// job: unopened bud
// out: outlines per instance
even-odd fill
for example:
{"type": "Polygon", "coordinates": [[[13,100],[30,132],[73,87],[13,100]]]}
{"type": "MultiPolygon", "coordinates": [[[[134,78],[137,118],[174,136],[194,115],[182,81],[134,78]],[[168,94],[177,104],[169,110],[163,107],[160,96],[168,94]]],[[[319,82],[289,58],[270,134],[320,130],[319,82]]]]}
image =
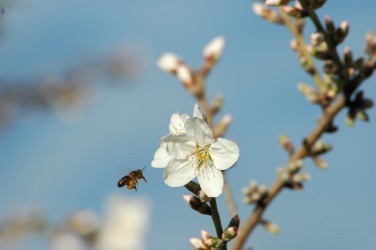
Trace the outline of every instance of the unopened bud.
{"type": "Polygon", "coordinates": [[[192,238],[191,237],[190,242],[193,246],[195,250],[209,250],[209,247],[206,246],[201,239],[196,238],[192,238]]]}
{"type": "Polygon", "coordinates": [[[323,67],[323,71],[327,74],[332,75],[330,74],[334,74],[338,72],[338,68],[336,64],[337,63],[335,63],[331,60],[326,60],[324,63],[323,67]]]}
{"type": "Polygon", "coordinates": [[[188,206],[189,206],[196,211],[202,214],[211,215],[211,208],[205,203],[201,201],[198,197],[190,195],[183,195],[183,199],[187,202],[188,206]]]}
{"type": "Polygon", "coordinates": [[[310,175],[306,173],[299,173],[301,174],[296,174],[292,177],[292,181],[296,183],[302,183],[309,180],[310,179],[310,175]]]}
{"type": "Polygon", "coordinates": [[[290,2],[292,0],[266,0],[265,3],[266,5],[271,6],[277,6],[284,5],[290,2]]]}
{"type": "Polygon", "coordinates": [[[201,230],[201,235],[203,240],[205,241],[205,240],[213,238],[213,236],[211,234],[204,230],[201,230]]]}
{"type": "Polygon", "coordinates": [[[211,239],[204,240],[204,244],[210,247],[215,248],[221,248],[224,244],[224,243],[221,239],[217,238],[209,238],[211,239]]]}
{"type": "Polygon", "coordinates": [[[295,172],[301,169],[302,165],[303,165],[303,161],[301,159],[291,162],[287,165],[287,169],[291,172],[295,172]]]}
{"type": "Polygon", "coordinates": [[[332,20],[329,16],[325,16],[324,20],[325,18],[325,21],[326,27],[329,33],[334,34],[335,32],[335,26],[332,20]]]}
{"type": "Polygon", "coordinates": [[[214,64],[220,57],[223,51],[225,43],[225,39],[221,36],[215,38],[208,44],[207,44],[203,50],[203,56],[205,60],[211,64],[214,64]]]}
{"type": "Polygon", "coordinates": [[[225,230],[222,235],[222,240],[225,242],[227,242],[236,237],[238,230],[238,228],[236,227],[229,227],[226,229],[225,230]]]}
{"type": "Polygon", "coordinates": [[[213,134],[215,138],[217,138],[223,136],[227,130],[232,121],[232,117],[231,115],[227,115],[223,117],[213,131],[213,134]]]}
{"type": "Polygon", "coordinates": [[[311,44],[314,46],[316,46],[320,44],[324,41],[324,36],[323,34],[319,32],[314,32],[316,33],[312,33],[310,37],[311,44]]]}
{"type": "Polygon", "coordinates": [[[315,89],[308,85],[303,83],[299,83],[301,84],[298,84],[298,89],[304,96],[307,100],[308,101],[313,103],[317,103],[319,101],[319,97],[317,91],[316,93],[315,89]]]}
{"type": "Polygon", "coordinates": [[[297,41],[298,40],[292,39],[290,42],[290,46],[293,51],[298,52],[299,50],[299,45],[297,41]]]}
{"type": "Polygon", "coordinates": [[[234,215],[236,216],[233,216],[228,225],[228,227],[234,227],[238,228],[240,223],[240,220],[238,215],[234,215]]]}
{"type": "Polygon", "coordinates": [[[198,193],[198,195],[199,197],[202,202],[208,202],[214,198],[212,197],[208,197],[205,192],[204,193],[201,189],[198,193]]]}
{"type": "Polygon", "coordinates": [[[282,11],[291,16],[295,18],[302,18],[307,16],[308,14],[307,12],[299,8],[293,6],[287,5],[280,7],[281,11],[282,11]]]}
{"type": "Polygon", "coordinates": [[[353,55],[350,47],[348,46],[347,45],[344,49],[344,61],[345,65],[349,65],[353,63],[353,55]]]}
{"type": "Polygon", "coordinates": [[[223,94],[217,94],[215,97],[213,102],[211,106],[211,114],[214,115],[218,113],[221,109],[222,108],[224,99],[223,94]]]}
{"type": "Polygon", "coordinates": [[[279,179],[283,182],[288,182],[290,179],[290,175],[289,173],[285,171],[281,171],[278,175],[279,179]]]}
{"type": "Polygon", "coordinates": [[[176,74],[178,68],[182,63],[182,61],[179,56],[176,55],[172,53],[164,53],[157,62],[157,66],[162,70],[169,73],[176,74]]]}
{"type": "Polygon", "coordinates": [[[315,9],[317,9],[323,6],[326,2],[326,0],[311,0],[310,8],[315,9]]]}
{"type": "Polygon", "coordinates": [[[317,157],[312,157],[312,159],[316,166],[323,170],[327,170],[328,168],[328,164],[322,159],[316,156],[317,157]]]}
{"type": "Polygon", "coordinates": [[[265,221],[265,220],[260,223],[262,224],[264,228],[268,233],[276,235],[280,233],[280,229],[279,229],[278,225],[275,224],[268,221],[265,221]]]}
{"type": "Polygon", "coordinates": [[[281,134],[280,136],[279,134],[279,142],[283,149],[284,148],[291,156],[294,153],[295,149],[294,150],[294,146],[291,142],[289,138],[285,135],[281,134]]]}
{"type": "Polygon", "coordinates": [[[182,83],[188,88],[194,85],[194,79],[193,74],[191,70],[188,66],[184,65],[179,65],[177,69],[177,76],[182,83]]]}
{"type": "Polygon", "coordinates": [[[336,44],[341,44],[339,43],[343,42],[347,35],[349,31],[349,23],[346,19],[345,21],[343,21],[337,29],[336,32],[336,44]]]}
{"type": "Polygon", "coordinates": [[[332,150],[332,146],[328,144],[326,144],[322,141],[318,141],[313,145],[312,149],[312,153],[315,155],[320,155],[325,153],[331,150],[332,150]]]}
{"type": "Polygon", "coordinates": [[[273,23],[280,24],[284,24],[284,21],[282,17],[278,12],[274,11],[271,9],[262,4],[255,2],[254,4],[253,2],[252,8],[255,13],[256,14],[266,20],[273,23]]]}

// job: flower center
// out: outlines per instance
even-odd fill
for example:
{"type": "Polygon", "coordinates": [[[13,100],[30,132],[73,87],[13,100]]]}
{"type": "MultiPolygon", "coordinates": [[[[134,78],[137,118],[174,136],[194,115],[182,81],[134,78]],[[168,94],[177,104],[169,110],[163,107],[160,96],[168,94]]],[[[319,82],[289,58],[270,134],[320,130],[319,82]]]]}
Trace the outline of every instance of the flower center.
{"type": "Polygon", "coordinates": [[[205,164],[207,164],[207,162],[211,160],[211,157],[209,153],[210,144],[203,147],[201,147],[197,145],[196,148],[196,149],[193,154],[195,154],[197,158],[197,167],[199,168],[205,164]]]}

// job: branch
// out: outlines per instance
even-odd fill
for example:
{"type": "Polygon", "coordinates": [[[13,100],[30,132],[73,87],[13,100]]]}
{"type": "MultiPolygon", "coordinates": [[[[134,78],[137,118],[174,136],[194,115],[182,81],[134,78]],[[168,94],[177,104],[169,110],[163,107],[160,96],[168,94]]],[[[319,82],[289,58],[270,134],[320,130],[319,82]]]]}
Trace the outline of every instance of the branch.
{"type": "MultiPolygon", "coordinates": [[[[277,195],[283,190],[284,184],[281,180],[277,179],[271,187],[266,197],[262,203],[257,204],[255,208],[246,222],[239,232],[238,236],[235,240],[232,250],[240,250],[245,243],[248,237],[252,232],[256,226],[261,220],[262,216],[266,209],[277,195]]],[[[344,108],[346,103],[346,99],[341,95],[334,103],[325,110],[315,129],[306,137],[306,143],[300,147],[300,149],[290,158],[289,162],[293,162],[299,159],[303,159],[308,156],[309,156],[307,148],[312,146],[322,135],[325,131],[327,127],[331,124],[335,116],[344,108]]]]}

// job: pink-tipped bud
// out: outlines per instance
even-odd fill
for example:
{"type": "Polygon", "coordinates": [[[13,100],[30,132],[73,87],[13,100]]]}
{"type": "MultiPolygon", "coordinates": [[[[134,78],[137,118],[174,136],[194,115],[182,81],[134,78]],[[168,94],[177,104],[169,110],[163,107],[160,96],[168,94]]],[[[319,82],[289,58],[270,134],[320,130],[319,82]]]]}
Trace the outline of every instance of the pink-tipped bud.
{"type": "Polygon", "coordinates": [[[177,76],[182,83],[188,88],[194,85],[194,79],[193,74],[189,67],[185,65],[179,65],[177,69],[177,76]]]}
{"type": "Polygon", "coordinates": [[[166,72],[174,74],[176,73],[179,66],[180,65],[182,64],[182,60],[176,55],[172,53],[164,53],[157,62],[157,66],[162,70],[166,72]]]}
{"type": "Polygon", "coordinates": [[[207,44],[203,50],[203,56],[206,61],[211,63],[212,64],[216,62],[220,57],[223,51],[225,45],[225,41],[224,37],[220,36],[217,37],[212,40],[212,41],[207,44]]]}

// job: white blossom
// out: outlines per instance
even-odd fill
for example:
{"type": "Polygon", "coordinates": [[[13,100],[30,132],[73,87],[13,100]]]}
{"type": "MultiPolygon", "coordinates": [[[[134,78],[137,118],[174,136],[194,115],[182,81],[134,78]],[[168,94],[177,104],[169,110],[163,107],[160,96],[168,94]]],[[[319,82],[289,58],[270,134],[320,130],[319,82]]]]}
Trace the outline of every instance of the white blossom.
{"type": "Polygon", "coordinates": [[[160,147],[156,152],[152,164],[153,167],[165,168],[164,175],[165,183],[169,186],[176,187],[183,186],[196,177],[198,180],[203,191],[210,197],[217,197],[222,193],[223,185],[223,177],[222,170],[225,170],[234,165],[239,156],[239,147],[233,142],[223,138],[219,138],[215,139],[212,132],[207,123],[197,104],[194,106],[194,117],[185,119],[186,115],[178,117],[176,113],[172,115],[170,125],[170,134],[162,138],[160,147]],[[171,124],[178,124],[180,129],[171,130],[171,124]]]}
{"type": "Polygon", "coordinates": [[[146,200],[138,199],[124,198],[120,196],[112,196],[109,200],[107,204],[105,217],[103,226],[98,239],[98,250],[140,250],[145,249],[145,235],[148,228],[150,210],[150,206],[146,200]]]}

